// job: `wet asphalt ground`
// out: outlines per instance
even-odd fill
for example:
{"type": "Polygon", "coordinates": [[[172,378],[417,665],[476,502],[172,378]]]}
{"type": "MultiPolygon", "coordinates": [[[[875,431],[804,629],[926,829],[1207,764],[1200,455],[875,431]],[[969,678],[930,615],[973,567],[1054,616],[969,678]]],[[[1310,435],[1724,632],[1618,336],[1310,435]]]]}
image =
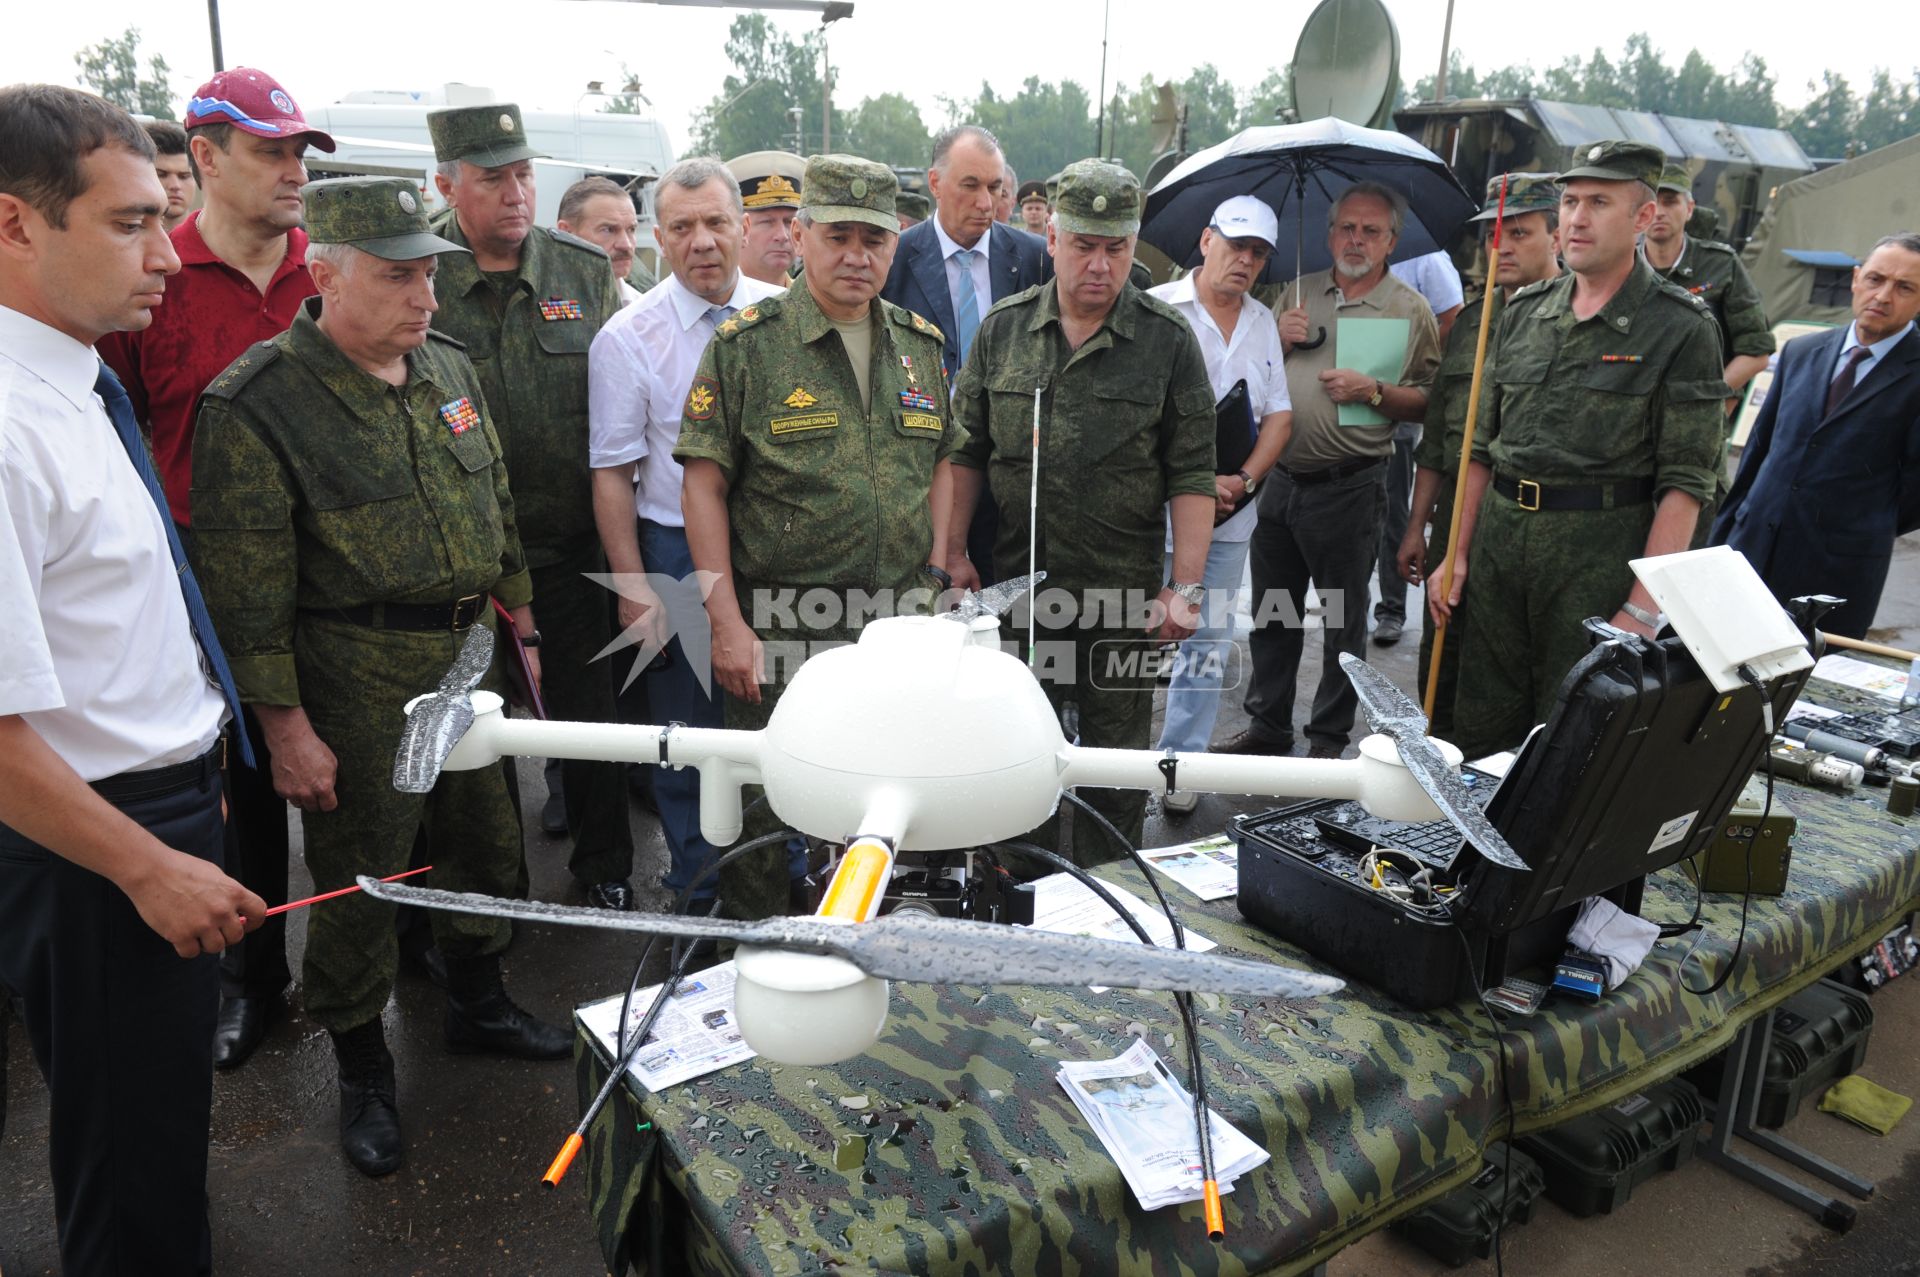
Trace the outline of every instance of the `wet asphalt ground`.
{"type": "MultiPolygon", "coordinates": [[[[337,1150],[335,1067],[327,1035],[300,1013],[297,985],[262,1049],[242,1069],[216,1075],[209,1188],[216,1269],[224,1277],[311,1273],[383,1277],[407,1274],[604,1274],[586,1206],[582,1169],[554,1191],[539,1178],[579,1114],[571,1066],[450,1056],[439,1046],[444,997],[421,977],[403,976],[384,1017],[395,1058],[407,1161],[398,1174],[373,1182],[356,1173],[337,1150]]],[[[1879,1182],[1845,1237],[1699,1160],[1647,1183],[1615,1215],[1579,1221],[1543,1200],[1530,1224],[1509,1231],[1503,1253],[1510,1272],[1621,1277],[1656,1273],[1793,1275],[1843,1273],[1856,1277],[1920,1273],[1920,1117],[1910,1116],[1887,1138],[1878,1137],[1815,1110],[1811,1100],[1783,1134],[1879,1182]]],[[[0,1277],[58,1272],[46,1156],[46,1096],[20,1031],[7,1047],[6,1128],[0,1139],[0,1277]]],[[[506,961],[508,986],[522,1005],[558,1022],[576,1005],[623,989],[640,945],[624,937],[575,929],[523,928],[506,961]]],[[[1863,1075],[1903,1095],[1920,1093],[1920,976],[1897,982],[1875,997],[1876,1024],[1863,1075]]],[[[567,842],[538,831],[543,790],[537,766],[520,768],[535,898],[584,903],[565,866],[567,842]]],[[[1920,641],[1920,541],[1900,544],[1875,638],[1910,648],[1920,641]]],[[[1452,1272],[1392,1235],[1377,1233],[1333,1259],[1334,1276],[1452,1272]]],[[[1150,808],[1146,842],[1160,846],[1217,831],[1229,815],[1265,804],[1208,795],[1192,817],[1170,822],[1150,808]]],[[[656,883],[666,856],[656,821],[633,806],[641,908],[666,907],[656,883]]],[[[1416,688],[1417,617],[1394,648],[1369,647],[1370,659],[1405,688],[1416,688]]],[[[1317,641],[1310,639],[1299,686],[1303,708],[1319,675],[1317,641]]],[[[1236,694],[1228,693],[1216,734],[1218,740],[1245,725],[1236,694]]],[[[296,972],[305,937],[304,915],[296,913],[287,932],[296,972]]],[[[297,898],[311,890],[297,855],[291,891],[297,898]]],[[[1494,1264],[1476,1262],[1461,1273],[1492,1273],[1494,1264]]]]}

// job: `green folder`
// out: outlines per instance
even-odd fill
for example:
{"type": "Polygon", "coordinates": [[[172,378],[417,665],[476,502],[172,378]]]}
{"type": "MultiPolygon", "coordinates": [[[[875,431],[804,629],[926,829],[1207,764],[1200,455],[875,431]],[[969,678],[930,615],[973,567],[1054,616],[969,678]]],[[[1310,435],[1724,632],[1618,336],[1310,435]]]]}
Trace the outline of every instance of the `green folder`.
{"type": "MultiPolygon", "coordinates": [[[[1410,335],[1410,321],[1403,318],[1341,318],[1336,321],[1334,366],[1338,368],[1353,370],[1388,384],[1397,383],[1404,367],[1410,335]]],[[[1338,423],[1343,426],[1377,426],[1389,424],[1389,418],[1364,402],[1338,404],[1338,423]]]]}

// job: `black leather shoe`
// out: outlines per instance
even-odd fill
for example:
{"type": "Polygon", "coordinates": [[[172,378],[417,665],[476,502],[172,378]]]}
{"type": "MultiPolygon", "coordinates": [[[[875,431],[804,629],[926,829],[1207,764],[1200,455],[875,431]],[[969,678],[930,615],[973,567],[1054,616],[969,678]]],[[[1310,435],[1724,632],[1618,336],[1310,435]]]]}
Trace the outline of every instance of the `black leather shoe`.
{"type": "Polygon", "coordinates": [[[444,1039],[448,1050],[457,1054],[485,1053],[530,1060],[551,1060],[571,1057],[573,1040],[571,1032],[542,1021],[513,1004],[503,987],[498,955],[448,959],[449,986],[444,1039]]]}
{"type": "Polygon", "coordinates": [[[238,996],[222,998],[213,1039],[213,1062],[216,1069],[226,1070],[236,1068],[247,1060],[264,1039],[271,1023],[279,1017],[284,1005],[279,997],[238,996]]]}
{"type": "Polygon", "coordinates": [[[1244,729],[1228,739],[1210,746],[1208,752],[1232,755],[1287,756],[1292,752],[1293,742],[1273,742],[1254,734],[1251,729],[1244,729]]]}
{"type": "Polygon", "coordinates": [[[364,1175],[378,1177],[393,1173],[402,1163],[403,1144],[395,1097],[394,1063],[385,1045],[381,1022],[377,1019],[346,1032],[331,1034],[339,1069],[340,1114],[339,1125],[342,1150],[352,1165],[364,1175]]]}
{"type": "Polygon", "coordinates": [[[540,821],[543,832],[551,836],[560,836],[568,833],[568,827],[563,794],[557,790],[549,794],[542,806],[540,821]]]}
{"type": "Polygon", "coordinates": [[[634,889],[627,880],[622,879],[592,884],[587,887],[586,894],[590,906],[618,912],[632,912],[635,906],[634,889]]]}

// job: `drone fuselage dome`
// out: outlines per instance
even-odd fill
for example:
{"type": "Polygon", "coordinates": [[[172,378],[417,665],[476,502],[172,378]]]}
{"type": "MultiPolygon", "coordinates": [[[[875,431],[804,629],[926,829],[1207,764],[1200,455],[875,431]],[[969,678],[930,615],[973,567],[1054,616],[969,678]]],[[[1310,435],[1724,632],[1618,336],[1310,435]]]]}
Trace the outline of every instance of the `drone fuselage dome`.
{"type": "Polygon", "coordinates": [[[998,618],[983,617],[966,624],[930,617],[899,617],[867,624],[858,643],[815,654],[796,673],[767,725],[759,769],[770,803],[786,823],[817,837],[841,842],[862,831],[876,812],[911,809],[899,847],[911,850],[947,849],[1015,838],[1044,823],[1057,804],[1064,737],[1042,687],[1022,662],[1000,648],[998,618]]]}

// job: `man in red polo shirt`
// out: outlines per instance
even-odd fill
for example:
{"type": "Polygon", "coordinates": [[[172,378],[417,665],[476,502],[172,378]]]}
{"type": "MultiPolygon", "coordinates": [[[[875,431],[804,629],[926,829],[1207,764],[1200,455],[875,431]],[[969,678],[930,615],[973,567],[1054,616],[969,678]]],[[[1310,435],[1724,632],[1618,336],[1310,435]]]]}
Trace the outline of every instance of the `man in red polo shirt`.
{"type": "MultiPolygon", "coordinates": [[[[189,517],[190,468],[196,407],[204,389],[249,346],[288,330],[300,303],[316,292],[305,265],[307,238],[301,226],[306,149],[335,150],[331,136],[309,126],[292,98],[266,72],[242,67],[218,73],[190,97],[185,119],[191,164],[204,194],[204,206],[171,231],[171,240],[182,265],[143,331],[113,334],[99,342],[98,352],[119,375],[147,432],[173,519],[191,552],[189,517]]],[[[245,1061],[284,1006],[281,995],[291,980],[285,953],[284,918],[274,918],[222,955],[222,998],[214,1045],[215,1066],[229,1069],[245,1061]]],[[[288,853],[286,806],[273,789],[271,761],[263,748],[256,750],[258,770],[234,767],[229,789],[231,809],[226,863],[235,876],[266,901],[287,899],[288,853]]],[[[250,735],[265,740],[256,725],[250,735]]]]}

